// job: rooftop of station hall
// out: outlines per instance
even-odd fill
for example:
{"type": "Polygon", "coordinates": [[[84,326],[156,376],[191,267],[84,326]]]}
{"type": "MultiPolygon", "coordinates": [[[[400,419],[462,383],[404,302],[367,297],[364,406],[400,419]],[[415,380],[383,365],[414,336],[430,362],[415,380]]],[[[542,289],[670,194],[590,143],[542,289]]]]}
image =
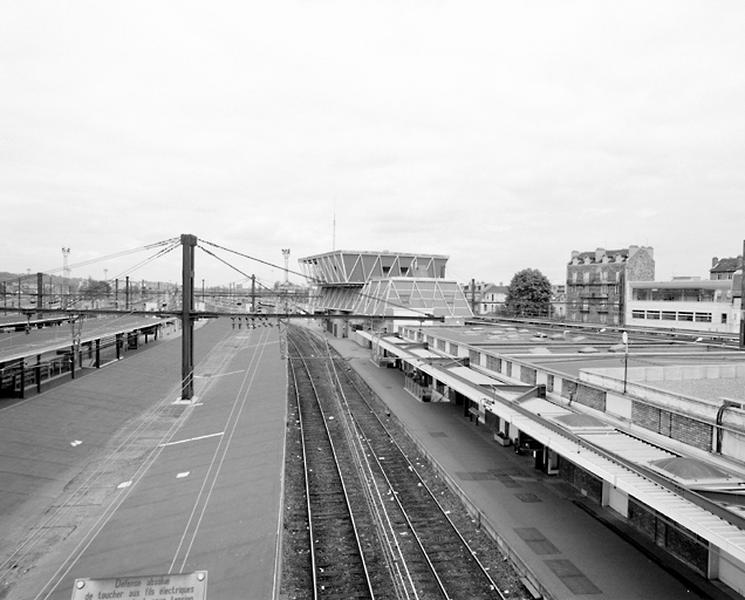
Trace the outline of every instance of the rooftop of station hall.
{"type": "MultiPolygon", "coordinates": [[[[628,355],[619,332],[580,332],[573,330],[559,330],[546,327],[520,327],[503,324],[492,325],[442,326],[435,325],[421,328],[423,339],[431,337],[491,354],[511,358],[550,372],[558,372],[581,379],[589,374],[616,379],[626,378],[630,382],[719,405],[724,398],[736,401],[745,401],[745,359],[739,351],[714,345],[656,340],[629,333],[628,355]]],[[[411,323],[405,328],[417,331],[417,327],[411,323]]]]}

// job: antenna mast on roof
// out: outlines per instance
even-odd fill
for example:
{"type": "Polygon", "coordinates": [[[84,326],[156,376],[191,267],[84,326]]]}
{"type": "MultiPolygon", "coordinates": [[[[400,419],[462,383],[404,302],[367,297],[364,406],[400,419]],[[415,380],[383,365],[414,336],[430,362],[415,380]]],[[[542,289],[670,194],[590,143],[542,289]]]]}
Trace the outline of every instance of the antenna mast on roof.
{"type": "Polygon", "coordinates": [[[335,249],[335,235],[336,225],[335,204],[335,200],[333,205],[332,222],[332,251],[336,250],[335,249]]]}

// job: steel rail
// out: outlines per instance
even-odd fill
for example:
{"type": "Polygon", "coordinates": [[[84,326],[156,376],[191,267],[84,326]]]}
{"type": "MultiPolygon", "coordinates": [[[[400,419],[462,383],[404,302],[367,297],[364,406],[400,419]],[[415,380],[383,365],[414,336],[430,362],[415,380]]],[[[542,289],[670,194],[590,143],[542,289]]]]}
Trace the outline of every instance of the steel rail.
{"type": "MultiPolygon", "coordinates": [[[[336,472],[339,478],[347,512],[352,528],[356,545],[370,598],[374,600],[375,596],[373,589],[360,538],[360,534],[353,513],[347,487],[345,483],[341,468],[339,462],[339,458],[332,437],[328,428],[326,415],[321,405],[318,391],[312,377],[309,367],[302,356],[296,360],[300,361],[308,377],[309,382],[313,391],[315,403],[323,419],[323,429],[328,440],[336,472]]],[[[317,598],[317,594],[318,590],[314,586],[314,598],[317,598]]],[[[302,409],[299,405],[297,413],[302,414],[302,409]]],[[[289,342],[298,349],[297,345],[292,341],[288,339],[289,342]]],[[[305,428],[302,431],[302,437],[305,438],[305,428]]]]}
{"type": "Polygon", "coordinates": [[[307,462],[306,445],[305,437],[303,434],[303,425],[302,412],[300,406],[300,391],[298,385],[295,367],[292,360],[288,360],[289,364],[294,386],[300,432],[301,445],[306,506],[306,510],[308,521],[308,541],[310,552],[311,573],[313,588],[313,594],[314,600],[317,599],[318,586],[317,577],[316,559],[313,530],[313,526],[310,496],[310,487],[308,475],[309,471],[307,462]]]}
{"type": "MultiPolygon", "coordinates": [[[[396,596],[400,598],[419,600],[421,596],[417,589],[405,556],[405,552],[399,541],[391,514],[378,484],[368,454],[363,450],[370,447],[364,441],[356,424],[352,423],[353,430],[349,426],[348,419],[344,419],[348,442],[358,457],[360,475],[366,482],[365,490],[369,492],[369,508],[380,533],[380,540],[392,580],[396,596]]],[[[328,369],[328,358],[325,354],[325,349],[319,347],[316,336],[302,328],[295,328],[295,334],[304,338],[321,356],[313,356],[310,360],[319,360],[325,362],[327,375],[331,378],[331,373],[328,369]]],[[[342,400],[346,402],[342,388],[338,384],[338,376],[337,383],[331,382],[342,400]]],[[[378,476],[382,473],[378,462],[378,476]]],[[[348,405],[346,414],[351,416],[348,405]]],[[[386,481],[389,491],[391,488],[390,484],[386,481]]]]}
{"type": "MultiPolygon", "coordinates": [[[[499,595],[500,600],[506,600],[498,586],[439,502],[436,497],[398,443],[370,405],[355,383],[349,376],[345,375],[347,382],[356,392],[358,396],[393,444],[409,470],[413,473],[436,507],[439,515],[447,521],[469,557],[471,557],[486,580],[487,585],[499,595]]],[[[336,363],[338,359],[333,355],[327,340],[324,339],[325,345],[323,349],[325,356],[331,365],[339,392],[347,407],[347,413],[359,431],[376,463],[391,490],[396,490],[388,475],[369,441],[370,437],[366,432],[352,412],[343,389],[336,363]]],[[[430,557],[421,536],[414,525],[407,511],[395,492],[393,496],[433,575],[443,597],[447,599],[451,598],[444,583],[430,557]]],[[[317,342],[317,337],[313,336],[317,342]]]]}
{"type": "MultiPolygon", "coordinates": [[[[435,495],[405,453],[394,437],[366,399],[364,395],[356,384],[349,376],[345,375],[348,383],[357,393],[360,399],[368,408],[374,419],[385,432],[389,439],[398,451],[401,457],[408,467],[410,471],[414,474],[437,508],[441,516],[445,519],[476,564],[488,583],[499,596],[500,600],[507,600],[499,588],[457,527],[437,499],[435,495]]],[[[327,347],[334,372],[338,379],[338,371],[335,364],[337,360],[327,347]]],[[[364,430],[355,417],[350,415],[366,440],[370,437],[364,430]]],[[[390,483],[388,476],[370,445],[371,452],[383,472],[385,479],[390,483]]],[[[401,504],[395,493],[394,497],[406,516],[407,522],[411,522],[405,509],[401,504]]],[[[411,530],[421,545],[421,538],[415,529],[414,525],[410,523],[411,530]]],[[[422,545],[422,549],[429,562],[429,555],[422,545]]],[[[442,587],[446,597],[450,598],[446,590],[442,587]]],[[[438,581],[442,580],[436,575],[438,581]]],[[[392,483],[390,489],[394,489],[392,483]]]]}

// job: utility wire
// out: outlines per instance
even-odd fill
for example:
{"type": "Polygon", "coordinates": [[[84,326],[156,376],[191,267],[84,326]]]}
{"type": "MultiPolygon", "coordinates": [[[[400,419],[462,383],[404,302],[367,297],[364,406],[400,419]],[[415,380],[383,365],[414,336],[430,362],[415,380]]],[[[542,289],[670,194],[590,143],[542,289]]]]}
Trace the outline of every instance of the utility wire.
{"type": "MultiPolygon", "coordinates": [[[[58,267],[40,272],[46,275],[50,275],[68,269],[78,268],[99,262],[105,261],[161,246],[169,244],[178,244],[181,238],[175,237],[127,250],[121,251],[100,257],[71,264],[66,267],[58,267]]],[[[0,282],[14,282],[19,279],[23,280],[37,277],[37,273],[21,275],[7,279],[0,280],[0,282]]]]}
{"type": "MultiPolygon", "coordinates": [[[[245,254],[205,240],[199,240],[211,246],[256,262],[275,268],[285,271],[285,267],[245,254]]],[[[292,274],[297,275],[313,283],[320,284],[325,283],[321,280],[313,277],[301,272],[293,270],[288,268],[287,271],[292,274]]]]}
{"type": "MultiPolygon", "coordinates": [[[[431,315],[420,310],[390,301],[375,295],[363,293],[360,289],[355,292],[357,296],[366,298],[380,302],[393,307],[419,313],[424,317],[430,317],[431,315]]],[[[205,240],[200,240],[205,243],[217,248],[266,265],[284,270],[286,269],[280,266],[225,247],[205,240]]],[[[300,276],[309,281],[320,285],[326,283],[319,279],[287,268],[287,271],[300,276]]],[[[239,272],[242,271],[235,269],[239,272]]]]}
{"type": "MultiPolygon", "coordinates": [[[[161,257],[170,252],[179,246],[180,242],[174,241],[169,247],[161,249],[161,250],[140,262],[116,277],[109,280],[109,281],[133,272],[151,262],[161,257]]],[[[67,309],[74,309],[76,305],[86,299],[85,295],[78,294],[76,298],[68,298],[71,302],[67,309]]],[[[156,247],[161,244],[153,244],[149,247],[156,247]]],[[[128,315],[132,313],[124,313],[128,315]]]]}
{"type": "Polygon", "coordinates": [[[248,279],[252,277],[241,270],[225,260],[217,255],[213,252],[204,247],[199,244],[196,246],[219,261],[248,279]]]}
{"type": "Polygon", "coordinates": [[[172,251],[180,245],[180,241],[177,241],[172,243],[169,247],[161,249],[160,251],[143,260],[139,263],[122,272],[118,275],[109,279],[108,281],[114,280],[128,275],[143,267],[153,261],[164,256],[172,251]]]}
{"type": "MultiPolygon", "coordinates": [[[[236,267],[213,252],[204,247],[199,244],[196,245],[206,253],[210,255],[230,268],[236,271],[245,277],[251,280],[251,277],[236,267]]],[[[260,285],[269,291],[274,291],[273,289],[259,282],[256,282],[260,285]]]]}

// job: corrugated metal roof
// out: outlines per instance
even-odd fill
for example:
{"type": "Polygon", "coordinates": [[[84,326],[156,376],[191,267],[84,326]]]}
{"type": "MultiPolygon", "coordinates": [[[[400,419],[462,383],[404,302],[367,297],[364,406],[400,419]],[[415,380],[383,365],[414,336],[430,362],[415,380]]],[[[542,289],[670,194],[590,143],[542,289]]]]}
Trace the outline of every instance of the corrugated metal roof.
{"type": "Polygon", "coordinates": [[[554,419],[565,427],[575,432],[592,430],[595,431],[601,430],[610,431],[615,431],[614,427],[603,421],[589,415],[567,411],[566,415],[554,419]]]}
{"type": "Polygon", "coordinates": [[[406,345],[411,343],[412,342],[394,336],[390,336],[385,338],[385,341],[393,344],[400,345],[406,345]]]}
{"type": "Polygon", "coordinates": [[[468,381],[477,385],[497,385],[501,383],[500,381],[482,374],[467,367],[463,366],[456,366],[444,369],[468,381]]]}
{"type": "Polygon", "coordinates": [[[530,399],[520,402],[521,407],[541,417],[548,418],[553,418],[571,414],[574,414],[567,409],[541,398],[530,398],[530,399]]]}
{"type": "Polygon", "coordinates": [[[441,355],[435,353],[427,349],[423,348],[412,348],[408,350],[412,354],[418,357],[425,358],[441,358],[441,355]]]}
{"type": "Polygon", "coordinates": [[[614,430],[613,432],[599,433],[590,433],[580,434],[581,437],[603,449],[618,455],[622,458],[637,463],[646,464],[659,459],[675,457],[677,455],[657,447],[638,439],[614,430]]]}
{"type": "MultiPolygon", "coordinates": [[[[490,402],[489,411],[514,424],[521,430],[573,463],[607,481],[616,488],[640,501],[731,555],[738,561],[745,563],[745,531],[661,485],[605,455],[601,450],[620,457],[630,464],[648,465],[652,461],[677,455],[617,431],[611,431],[573,435],[568,431],[564,434],[548,426],[549,420],[543,418],[541,410],[550,408],[538,398],[515,405],[511,402],[490,402]],[[585,446],[578,445],[578,438],[594,445],[598,450],[585,446]],[[530,407],[531,417],[517,408],[530,407]]],[[[418,367],[475,400],[484,398],[483,388],[471,387],[452,371],[423,361],[418,367]]],[[[383,347],[417,364],[421,359],[412,357],[409,350],[381,342],[383,347]]],[[[549,419],[555,424],[559,419],[549,419]]]]}

